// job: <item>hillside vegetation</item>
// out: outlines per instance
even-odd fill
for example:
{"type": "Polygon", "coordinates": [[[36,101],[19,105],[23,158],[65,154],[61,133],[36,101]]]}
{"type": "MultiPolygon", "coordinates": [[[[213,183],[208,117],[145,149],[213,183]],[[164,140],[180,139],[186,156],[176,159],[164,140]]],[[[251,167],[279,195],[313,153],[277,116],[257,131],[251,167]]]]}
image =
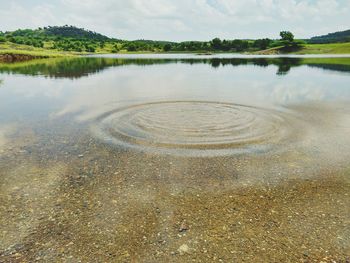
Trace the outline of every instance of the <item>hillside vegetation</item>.
{"type": "Polygon", "coordinates": [[[346,42],[350,42],[350,30],[345,30],[347,31],[341,31],[333,33],[330,33],[326,35],[313,37],[307,42],[309,43],[317,44],[328,43],[333,43],[346,42]]]}
{"type": "Polygon", "coordinates": [[[84,28],[79,28],[72,26],[66,26],[60,27],[56,26],[52,27],[50,26],[41,30],[37,30],[38,32],[42,31],[44,35],[48,36],[61,37],[69,38],[82,39],[87,39],[101,41],[105,41],[110,39],[108,37],[98,33],[88,30],[82,29],[84,28]]]}
{"type": "MultiPolygon", "coordinates": [[[[61,54],[65,55],[95,53],[123,53],[130,52],[134,53],[161,52],[177,52],[208,53],[227,52],[250,53],[265,53],[263,54],[284,53],[315,54],[334,53],[332,54],[350,53],[347,45],[340,45],[331,46],[327,44],[322,46],[314,45],[301,40],[296,40],[291,32],[287,31],[280,32],[281,39],[275,40],[267,38],[253,40],[231,39],[223,39],[215,38],[210,41],[188,41],[180,42],[141,40],[128,41],[109,37],[86,29],[66,25],[64,26],[53,26],[35,29],[21,29],[9,32],[0,32],[0,54],[43,53],[44,57],[55,56],[61,54]]],[[[347,39],[346,35],[348,31],[344,31],[327,35],[328,39],[347,39]]],[[[327,39],[322,36],[316,39],[327,39]]]]}
{"type": "Polygon", "coordinates": [[[278,46],[283,45],[282,41],[276,40],[272,40],[267,38],[254,40],[228,39],[223,40],[216,38],[210,41],[192,41],[176,42],[164,41],[142,40],[127,41],[108,37],[101,34],[84,29],[66,25],[58,28],[57,26],[40,28],[34,30],[30,29],[21,29],[10,32],[0,32],[0,43],[10,43],[54,50],[63,51],[98,53],[136,52],[252,52],[278,46]]]}

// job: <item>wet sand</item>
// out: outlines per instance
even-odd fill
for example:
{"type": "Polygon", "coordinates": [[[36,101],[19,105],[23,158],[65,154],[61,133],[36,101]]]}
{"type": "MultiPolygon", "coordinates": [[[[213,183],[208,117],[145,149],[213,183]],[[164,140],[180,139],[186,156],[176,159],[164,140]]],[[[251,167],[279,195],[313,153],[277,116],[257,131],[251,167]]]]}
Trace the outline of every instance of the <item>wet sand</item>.
{"type": "Polygon", "coordinates": [[[1,147],[1,200],[0,213],[1,237],[0,262],[349,262],[350,232],[349,226],[350,210],[350,170],[345,167],[314,169],[307,169],[307,161],[302,165],[293,161],[299,160],[301,155],[297,152],[272,156],[229,156],[197,158],[153,154],[116,149],[91,137],[89,133],[66,125],[70,136],[64,133],[40,134],[41,140],[37,140],[36,133],[28,128],[18,132],[18,136],[1,147]],[[275,163],[286,163],[286,168],[279,164],[277,171],[275,163]]]}

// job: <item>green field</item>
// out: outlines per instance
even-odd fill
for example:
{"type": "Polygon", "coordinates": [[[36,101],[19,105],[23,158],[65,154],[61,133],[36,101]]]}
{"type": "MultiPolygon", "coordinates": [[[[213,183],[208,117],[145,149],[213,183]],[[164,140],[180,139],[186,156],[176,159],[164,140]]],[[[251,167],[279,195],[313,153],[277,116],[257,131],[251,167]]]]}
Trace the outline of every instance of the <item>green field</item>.
{"type": "Polygon", "coordinates": [[[297,54],[301,55],[314,54],[350,54],[350,42],[346,42],[348,43],[339,43],[317,44],[305,44],[300,47],[297,49],[292,51],[286,52],[283,47],[279,47],[271,48],[266,50],[255,52],[253,53],[256,54],[266,55],[273,54],[297,54]]]}
{"type": "Polygon", "coordinates": [[[321,44],[308,44],[304,46],[303,47],[300,51],[295,52],[295,54],[350,54],[350,42],[346,42],[348,43],[341,43],[321,44]]]}

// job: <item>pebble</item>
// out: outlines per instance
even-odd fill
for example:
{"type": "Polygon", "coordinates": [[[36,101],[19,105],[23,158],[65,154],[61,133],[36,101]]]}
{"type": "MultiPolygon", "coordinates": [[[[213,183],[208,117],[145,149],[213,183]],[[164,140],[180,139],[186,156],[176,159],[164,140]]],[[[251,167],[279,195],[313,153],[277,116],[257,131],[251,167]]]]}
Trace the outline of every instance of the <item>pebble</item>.
{"type": "Polygon", "coordinates": [[[187,244],[184,244],[180,246],[178,250],[178,252],[181,254],[179,255],[183,255],[189,253],[189,248],[187,244]]]}
{"type": "Polygon", "coordinates": [[[180,226],[179,228],[179,232],[184,232],[188,230],[189,228],[189,227],[186,222],[187,221],[183,221],[180,226]]]}

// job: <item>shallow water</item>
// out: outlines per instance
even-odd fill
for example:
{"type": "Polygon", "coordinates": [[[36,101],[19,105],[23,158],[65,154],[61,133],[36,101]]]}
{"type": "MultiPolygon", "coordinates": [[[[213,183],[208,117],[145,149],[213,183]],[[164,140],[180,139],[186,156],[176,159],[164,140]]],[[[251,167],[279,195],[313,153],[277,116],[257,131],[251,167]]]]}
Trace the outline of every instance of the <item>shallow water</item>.
{"type": "Polygon", "coordinates": [[[350,207],[349,197],[350,155],[350,57],[251,57],[177,55],[165,56],[136,56],[110,56],[44,60],[0,65],[0,239],[0,261],[11,262],[35,261],[108,262],[219,261],[260,261],[264,262],[329,261],[344,262],[349,259],[350,207]]]}

